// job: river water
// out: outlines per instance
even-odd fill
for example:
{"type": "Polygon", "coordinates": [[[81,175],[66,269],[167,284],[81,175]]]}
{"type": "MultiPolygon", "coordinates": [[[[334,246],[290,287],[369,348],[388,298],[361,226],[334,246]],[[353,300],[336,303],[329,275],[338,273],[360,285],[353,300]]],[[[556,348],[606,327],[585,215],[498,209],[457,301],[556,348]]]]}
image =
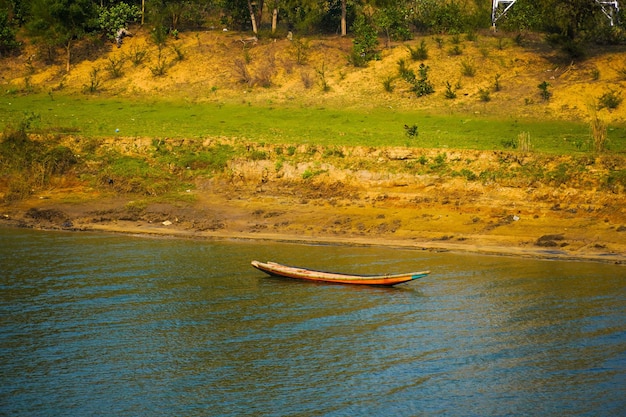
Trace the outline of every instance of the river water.
{"type": "Polygon", "coordinates": [[[396,249],[133,237],[116,235],[0,229],[0,415],[13,416],[435,416],[618,416],[626,410],[626,269],[622,266],[593,263],[535,260],[396,249]],[[249,266],[253,258],[348,272],[403,272],[430,268],[431,276],[398,287],[384,288],[305,283],[268,277],[249,266]]]}

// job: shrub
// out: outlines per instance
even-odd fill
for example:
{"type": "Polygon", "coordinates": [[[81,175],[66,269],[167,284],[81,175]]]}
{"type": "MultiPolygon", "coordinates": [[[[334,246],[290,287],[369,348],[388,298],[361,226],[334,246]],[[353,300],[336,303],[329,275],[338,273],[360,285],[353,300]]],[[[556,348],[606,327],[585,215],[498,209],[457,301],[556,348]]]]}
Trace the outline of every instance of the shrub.
{"type": "Polygon", "coordinates": [[[116,57],[118,56],[108,56],[108,62],[104,68],[110,73],[111,78],[119,78],[123,75],[122,68],[125,61],[123,56],[116,57]]]}
{"type": "Polygon", "coordinates": [[[539,91],[540,89],[540,94],[541,98],[545,101],[548,101],[552,94],[548,89],[550,86],[549,82],[544,81],[538,85],[539,91]]]}
{"type": "Polygon", "coordinates": [[[495,75],[494,90],[495,91],[497,92],[501,90],[501,86],[499,81],[501,76],[502,75],[498,73],[495,75]]]}
{"type": "Polygon", "coordinates": [[[398,62],[398,69],[400,77],[410,84],[414,84],[416,79],[416,75],[412,69],[408,68],[407,64],[405,59],[400,59],[398,62]]]}
{"type": "Polygon", "coordinates": [[[94,93],[98,91],[100,86],[101,81],[99,76],[100,68],[98,67],[93,67],[89,74],[89,83],[83,85],[83,92],[88,93],[94,93]]]}
{"type": "Polygon", "coordinates": [[[604,94],[598,99],[599,103],[599,109],[606,108],[610,110],[616,109],[620,105],[622,101],[621,93],[611,90],[604,94]]]}
{"type": "Polygon", "coordinates": [[[6,54],[10,54],[19,49],[21,45],[16,39],[15,29],[11,26],[8,15],[8,11],[5,9],[0,9],[0,57],[6,54]]]}
{"type": "Polygon", "coordinates": [[[487,89],[482,89],[482,87],[479,91],[479,95],[480,101],[485,102],[489,102],[491,99],[490,95],[490,91],[487,89]]]}
{"type": "Polygon", "coordinates": [[[463,54],[462,50],[459,45],[454,45],[453,47],[448,50],[449,54],[453,56],[458,56],[463,54]]]}
{"type": "Polygon", "coordinates": [[[472,77],[475,75],[476,71],[475,67],[471,61],[467,60],[463,60],[461,63],[461,72],[463,76],[472,77]]]}
{"type": "Polygon", "coordinates": [[[146,59],[147,55],[147,51],[144,49],[142,49],[135,45],[133,45],[130,49],[129,55],[128,56],[134,66],[139,66],[146,59]]]}
{"type": "Polygon", "coordinates": [[[307,62],[308,58],[308,54],[310,47],[310,45],[308,41],[303,40],[299,38],[295,38],[292,42],[291,47],[295,60],[298,65],[303,65],[307,62]]]}
{"type": "Polygon", "coordinates": [[[457,96],[455,91],[449,81],[446,81],[445,86],[446,84],[446,90],[444,94],[446,99],[455,99],[457,96]]]}
{"type": "Polygon", "coordinates": [[[416,94],[419,97],[430,94],[434,93],[434,88],[432,84],[428,79],[428,72],[431,68],[422,63],[419,68],[419,73],[420,77],[414,84],[412,89],[416,94]]]}
{"type": "Polygon", "coordinates": [[[101,29],[106,35],[109,40],[114,41],[116,33],[120,28],[126,27],[128,23],[137,21],[141,15],[141,12],[138,6],[134,5],[129,5],[123,2],[121,2],[113,6],[100,8],[98,19],[98,24],[101,29]]]}
{"type": "Polygon", "coordinates": [[[418,136],[418,126],[415,124],[411,125],[411,126],[404,124],[405,134],[410,138],[414,138],[418,136]]]}
{"type": "Polygon", "coordinates": [[[394,91],[394,84],[393,86],[394,77],[390,76],[389,76],[384,80],[383,81],[383,86],[385,91],[390,93],[394,91]]]}
{"type": "Polygon", "coordinates": [[[350,62],[357,67],[365,67],[369,61],[378,57],[377,53],[378,39],[377,32],[373,25],[366,21],[364,14],[359,14],[355,20],[352,29],[354,34],[353,45],[350,57],[350,62]]]}
{"type": "Polygon", "coordinates": [[[428,52],[426,46],[426,44],[424,40],[422,40],[419,47],[418,47],[414,49],[409,45],[407,45],[407,49],[409,50],[412,61],[425,60],[428,58],[428,52]]]}

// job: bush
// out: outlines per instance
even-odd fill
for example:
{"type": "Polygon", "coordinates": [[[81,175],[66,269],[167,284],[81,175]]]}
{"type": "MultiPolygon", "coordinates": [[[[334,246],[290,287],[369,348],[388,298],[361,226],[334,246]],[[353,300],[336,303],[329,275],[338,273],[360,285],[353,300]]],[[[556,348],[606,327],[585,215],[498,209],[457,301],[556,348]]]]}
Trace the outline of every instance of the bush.
{"type": "Polygon", "coordinates": [[[419,68],[420,79],[416,80],[413,86],[412,91],[414,91],[418,97],[422,97],[422,96],[434,93],[434,88],[432,84],[428,79],[428,72],[431,68],[422,63],[419,68]]]}
{"type": "Polygon", "coordinates": [[[378,37],[373,25],[369,24],[366,20],[364,15],[360,14],[356,18],[352,28],[354,35],[352,51],[350,57],[350,62],[357,67],[365,67],[369,61],[378,58],[377,50],[378,42],[378,37]]]}
{"type": "Polygon", "coordinates": [[[113,6],[100,8],[98,20],[98,25],[109,40],[114,41],[117,30],[126,27],[128,23],[135,22],[141,17],[141,11],[137,5],[129,5],[123,2],[121,2],[113,6]]]}
{"type": "Polygon", "coordinates": [[[545,101],[548,101],[552,94],[548,89],[550,86],[549,82],[544,81],[538,85],[539,91],[540,89],[540,94],[541,98],[545,101]]]}
{"type": "Polygon", "coordinates": [[[447,82],[445,83],[446,87],[445,98],[450,99],[455,99],[457,96],[455,91],[449,81],[445,81],[447,82]]]}
{"type": "Polygon", "coordinates": [[[412,60],[415,61],[422,60],[426,60],[428,57],[428,51],[424,40],[422,40],[419,47],[418,47],[414,49],[409,45],[407,45],[407,49],[408,49],[412,60]]]}
{"type": "Polygon", "coordinates": [[[610,110],[616,109],[620,105],[622,101],[621,93],[610,90],[610,91],[602,95],[598,100],[599,103],[598,106],[599,109],[606,108],[610,110]]]}
{"type": "Polygon", "coordinates": [[[4,55],[10,54],[18,50],[21,45],[16,39],[15,29],[10,24],[8,16],[8,11],[0,8],[0,58],[4,55]]]}

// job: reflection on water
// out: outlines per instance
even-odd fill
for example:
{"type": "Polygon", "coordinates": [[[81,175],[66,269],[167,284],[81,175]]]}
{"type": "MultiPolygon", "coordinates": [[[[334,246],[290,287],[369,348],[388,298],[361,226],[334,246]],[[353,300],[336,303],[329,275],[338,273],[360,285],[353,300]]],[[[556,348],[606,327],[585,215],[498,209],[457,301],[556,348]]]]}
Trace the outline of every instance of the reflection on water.
{"type": "Polygon", "coordinates": [[[51,233],[0,229],[1,287],[0,308],[0,414],[37,416],[84,415],[286,416],[425,415],[618,415],[626,406],[626,269],[612,265],[476,256],[393,249],[154,239],[88,234],[51,233]],[[370,288],[297,282],[267,277],[248,266],[252,259],[271,260],[323,269],[368,273],[431,269],[431,276],[396,288],[370,288]]]}

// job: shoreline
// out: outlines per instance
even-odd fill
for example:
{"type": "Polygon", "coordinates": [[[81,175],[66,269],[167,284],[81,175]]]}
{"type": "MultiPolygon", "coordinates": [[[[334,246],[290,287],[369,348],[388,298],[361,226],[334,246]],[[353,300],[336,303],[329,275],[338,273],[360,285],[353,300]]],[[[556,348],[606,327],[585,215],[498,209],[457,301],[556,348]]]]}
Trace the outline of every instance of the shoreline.
{"type": "Polygon", "coordinates": [[[484,237],[469,236],[462,242],[451,242],[422,239],[404,239],[326,236],[302,236],[278,233],[239,233],[232,231],[200,231],[184,230],[151,224],[145,225],[136,225],[136,222],[115,222],[118,224],[96,225],[83,225],[79,227],[58,227],[24,223],[5,219],[0,223],[0,228],[23,229],[48,232],[98,233],[133,236],[144,238],[167,238],[216,241],[270,242],[305,245],[327,245],[331,246],[396,248],[406,250],[459,253],[489,256],[514,257],[542,260],[553,260],[577,262],[590,262],[619,265],[626,265],[626,255],[617,253],[584,251],[575,253],[562,248],[550,249],[535,247],[522,247],[513,245],[509,238],[498,244],[479,244],[484,237]]]}

